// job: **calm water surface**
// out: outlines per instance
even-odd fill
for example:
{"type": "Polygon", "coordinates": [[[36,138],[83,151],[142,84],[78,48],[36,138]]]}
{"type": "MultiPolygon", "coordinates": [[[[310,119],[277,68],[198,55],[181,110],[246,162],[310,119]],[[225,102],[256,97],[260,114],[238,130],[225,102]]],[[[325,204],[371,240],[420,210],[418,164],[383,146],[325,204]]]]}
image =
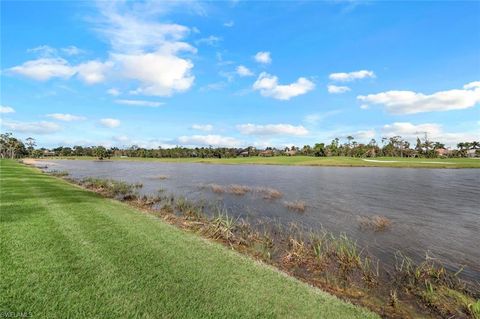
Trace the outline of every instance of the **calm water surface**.
{"type": "Polygon", "coordinates": [[[427,252],[443,261],[452,269],[457,269],[461,265],[467,265],[463,277],[480,281],[480,170],[468,169],[422,169],[363,167],[354,168],[246,165],[214,165],[183,163],[158,163],[115,161],[51,160],[48,169],[68,171],[72,178],[96,177],[143,183],[142,193],[153,194],[162,189],[177,195],[183,195],[192,200],[201,199],[219,201],[225,205],[230,214],[246,218],[251,222],[260,219],[272,219],[282,223],[295,222],[313,229],[324,229],[337,233],[343,232],[374,254],[390,261],[394,251],[399,250],[419,259],[427,252]],[[274,200],[266,200],[255,194],[240,196],[225,194],[216,194],[200,186],[212,183],[223,185],[234,184],[274,188],[283,192],[283,198],[274,200]],[[391,229],[381,232],[361,230],[357,222],[358,216],[384,215],[393,222],[391,229]],[[300,215],[284,208],[283,201],[303,200],[307,205],[306,211],[300,215]],[[168,176],[163,180],[154,177],[161,175],[168,176]]]}

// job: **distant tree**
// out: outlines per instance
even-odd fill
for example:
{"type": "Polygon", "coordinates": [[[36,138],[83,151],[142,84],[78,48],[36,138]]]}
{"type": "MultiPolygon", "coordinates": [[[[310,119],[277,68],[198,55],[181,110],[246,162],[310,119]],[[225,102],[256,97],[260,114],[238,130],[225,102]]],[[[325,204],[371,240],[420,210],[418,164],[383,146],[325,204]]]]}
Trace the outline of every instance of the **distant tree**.
{"type": "Polygon", "coordinates": [[[25,141],[26,146],[27,144],[27,149],[29,153],[30,156],[32,156],[34,149],[35,145],[36,147],[36,142],[34,138],[30,137],[28,137],[25,141]]]}
{"type": "Polygon", "coordinates": [[[18,157],[22,157],[28,153],[22,141],[14,137],[13,137],[12,133],[5,133],[0,135],[0,153],[2,158],[9,158],[13,159],[18,157]]]}
{"type": "Polygon", "coordinates": [[[313,149],[313,154],[318,157],[322,157],[326,155],[325,148],[325,144],[323,143],[316,143],[313,149]]]}
{"type": "Polygon", "coordinates": [[[94,148],[94,153],[96,157],[100,160],[102,160],[108,156],[107,151],[105,147],[101,146],[98,146],[94,148]]]}

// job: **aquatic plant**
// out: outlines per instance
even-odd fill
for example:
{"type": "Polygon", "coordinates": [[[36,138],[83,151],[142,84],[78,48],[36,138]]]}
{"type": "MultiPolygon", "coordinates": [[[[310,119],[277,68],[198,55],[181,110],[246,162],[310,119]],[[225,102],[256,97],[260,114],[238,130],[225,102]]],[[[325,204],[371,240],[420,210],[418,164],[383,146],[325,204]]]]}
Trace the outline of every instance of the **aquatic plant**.
{"type": "Polygon", "coordinates": [[[266,187],[252,187],[244,185],[233,184],[229,185],[207,184],[202,187],[209,189],[215,193],[220,194],[226,193],[227,194],[240,195],[244,195],[250,192],[253,193],[258,193],[265,199],[272,199],[281,198],[283,194],[279,191],[275,189],[266,187]]]}
{"type": "Polygon", "coordinates": [[[380,216],[377,215],[373,216],[362,216],[358,217],[358,221],[360,228],[364,229],[368,229],[376,231],[384,231],[390,228],[392,224],[391,220],[384,216],[380,216]]]}
{"type": "Polygon", "coordinates": [[[285,207],[290,210],[298,212],[304,212],[306,208],[306,204],[305,202],[300,200],[295,200],[297,201],[285,201],[284,204],[285,207]]]}
{"type": "Polygon", "coordinates": [[[258,187],[254,189],[256,192],[261,194],[264,199],[277,199],[282,197],[283,195],[283,193],[278,190],[272,188],[266,187],[258,187]]]}
{"type": "Polygon", "coordinates": [[[137,198],[137,189],[138,189],[144,186],[140,183],[130,184],[122,181],[118,181],[109,179],[89,178],[84,178],[80,183],[85,187],[99,192],[103,195],[107,197],[113,197],[124,200],[129,200],[137,198]]]}

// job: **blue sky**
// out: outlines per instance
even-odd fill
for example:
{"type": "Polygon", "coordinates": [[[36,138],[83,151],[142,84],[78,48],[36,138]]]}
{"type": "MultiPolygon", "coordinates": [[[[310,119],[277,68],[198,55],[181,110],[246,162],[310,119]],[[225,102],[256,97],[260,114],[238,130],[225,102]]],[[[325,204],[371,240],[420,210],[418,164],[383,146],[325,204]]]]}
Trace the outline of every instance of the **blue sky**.
{"type": "Polygon", "coordinates": [[[123,146],[135,144],[146,147],[197,146],[277,146],[313,144],[352,135],[360,142],[396,135],[412,140],[428,131],[430,139],[453,145],[461,141],[479,140],[480,134],[480,2],[362,2],[348,1],[264,2],[242,1],[208,2],[139,2],[1,1],[1,132],[9,131],[22,138],[35,137],[39,146],[76,145],[92,145],[123,146]]]}

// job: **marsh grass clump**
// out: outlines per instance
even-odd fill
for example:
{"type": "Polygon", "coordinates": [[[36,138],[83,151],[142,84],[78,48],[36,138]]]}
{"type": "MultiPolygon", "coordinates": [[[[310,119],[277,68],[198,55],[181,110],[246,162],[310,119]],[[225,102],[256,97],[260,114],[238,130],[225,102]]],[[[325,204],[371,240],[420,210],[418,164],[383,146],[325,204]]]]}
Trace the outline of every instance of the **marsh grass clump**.
{"type": "Polygon", "coordinates": [[[86,178],[81,181],[81,185],[85,187],[96,191],[107,197],[117,198],[123,200],[130,200],[135,199],[139,196],[137,190],[144,186],[140,183],[130,184],[125,182],[108,179],[90,178],[86,178]]]}
{"type": "Polygon", "coordinates": [[[298,212],[304,212],[306,208],[306,204],[305,202],[300,200],[295,200],[297,201],[285,201],[284,204],[285,207],[290,210],[298,212]]]}
{"type": "Polygon", "coordinates": [[[254,190],[258,193],[265,199],[277,199],[282,197],[283,195],[283,193],[276,189],[267,187],[258,187],[254,190]]]}
{"type": "Polygon", "coordinates": [[[63,171],[51,170],[53,171],[49,171],[48,174],[56,177],[65,177],[69,175],[68,171],[63,171]]]}
{"type": "Polygon", "coordinates": [[[223,193],[225,193],[225,187],[217,184],[208,184],[210,185],[206,185],[206,187],[210,188],[213,192],[218,194],[223,193]]]}
{"type": "Polygon", "coordinates": [[[218,240],[220,239],[230,243],[231,242],[235,242],[236,232],[238,219],[234,219],[234,218],[226,214],[219,214],[211,220],[207,228],[207,232],[208,237],[218,240]]]}
{"type": "Polygon", "coordinates": [[[203,216],[203,205],[198,205],[193,202],[188,200],[184,197],[179,197],[175,202],[175,207],[186,219],[191,220],[200,220],[203,216]]]}
{"type": "Polygon", "coordinates": [[[234,184],[235,185],[230,185],[228,188],[228,193],[230,193],[236,195],[244,195],[252,190],[251,189],[251,188],[247,186],[242,185],[238,185],[234,184]]]}
{"type": "Polygon", "coordinates": [[[387,230],[391,227],[392,223],[391,220],[384,216],[380,216],[376,215],[370,217],[366,216],[362,216],[358,217],[358,222],[361,229],[370,230],[372,230],[378,232],[387,230]]]}
{"type": "Polygon", "coordinates": [[[209,189],[213,192],[219,194],[223,194],[244,195],[248,193],[257,193],[261,195],[265,199],[275,199],[280,198],[284,195],[281,192],[275,189],[266,187],[252,187],[244,185],[234,184],[227,185],[211,184],[207,184],[202,187],[209,189]]]}
{"type": "Polygon", "coordinates": [[[224,193],[236,195],[244,195],[252,190],[249,186],[235,184],[227,185],[209,184],[205,186],[210,189],[215,193],[220,194],[224,193]]]}

